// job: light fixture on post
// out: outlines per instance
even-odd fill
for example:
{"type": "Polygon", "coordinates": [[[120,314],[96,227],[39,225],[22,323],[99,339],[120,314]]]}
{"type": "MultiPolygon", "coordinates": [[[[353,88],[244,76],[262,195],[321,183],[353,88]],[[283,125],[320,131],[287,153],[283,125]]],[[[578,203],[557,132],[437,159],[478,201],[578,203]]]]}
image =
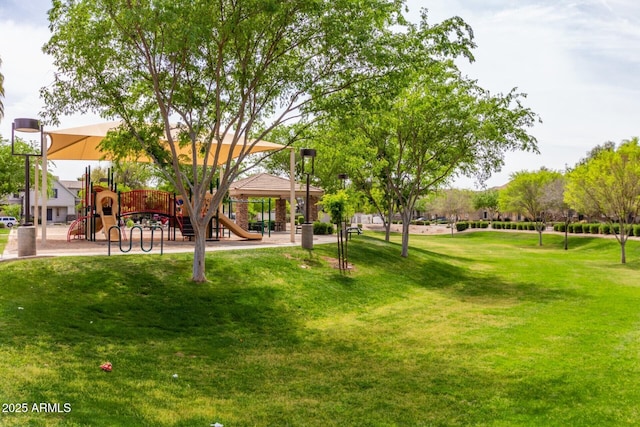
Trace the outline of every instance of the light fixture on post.
{"type": "Polygon", "coordinates": [[[340,173],[339,175],[338,173],[338,179],[340,179],[342,183],[342,189],[344,190],[346,187],[346,181],[348,178],[348,174],[344,173],[340,173]]]}
{"type": "Polygon", "coordinates": [[[313,225],[310,219],[310,177],[314,172],[316,150],[313,149],[304,148],[300,150],[300,154],[302,163],[302,170],[303,174],[306,174],[306,187],[305,210],[305,221],[301,228],[302,236],[302,248],[307,249],[313,249],[313,225]],[[310,159],[310,169],[308,165],[310,159]]]}
{"type": "Polygon", "coordinates": [[[28,256],[36,254],[36,239],[35,228],[31,222],[30,199],[30,157],[38,157],[42,156],[43,144],[43,131],[42,127],[37,119],[19,118],[12,123],[12,135],[11,139],[12,149],[12,155],[25,157],[25,176],[24,199],[24,211],[23,226],[18,229],[18,256],[28,256]],[[20,152],[19,147],[16,147],[15,132],[22,133],[40,133],[39,148],[37,152],[20,152]]]}

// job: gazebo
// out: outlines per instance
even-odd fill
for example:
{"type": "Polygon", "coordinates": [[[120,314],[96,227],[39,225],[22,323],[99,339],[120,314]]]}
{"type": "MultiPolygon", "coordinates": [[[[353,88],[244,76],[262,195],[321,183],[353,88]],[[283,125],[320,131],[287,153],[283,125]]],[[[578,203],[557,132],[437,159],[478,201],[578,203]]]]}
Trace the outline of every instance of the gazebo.
{"type": "MultiPolygon", "coordinates": [[[[276,198],[275,217],[276,229],[283,231],[286,229],[286,202],[290,199],[291,193],[291,182],[288,178],[284,178],[265,173],[260,173],[237,181],[231,184],[229,188],[229,193],[230,197],[241,202],[248,201],[249,198],[276,198]]],[[[310,214],[310,223],[318,219],[318,209],[317,204],[324,193],[323,189],[313,186],[309,186],[310,214]]],[[[248,228],[248,203],[236,203],[236,223],[244,229],[248,228]]],[[[295,183],[295,195],[296,199],[306,197],[306,184],[300,183],[295,183]]]]}

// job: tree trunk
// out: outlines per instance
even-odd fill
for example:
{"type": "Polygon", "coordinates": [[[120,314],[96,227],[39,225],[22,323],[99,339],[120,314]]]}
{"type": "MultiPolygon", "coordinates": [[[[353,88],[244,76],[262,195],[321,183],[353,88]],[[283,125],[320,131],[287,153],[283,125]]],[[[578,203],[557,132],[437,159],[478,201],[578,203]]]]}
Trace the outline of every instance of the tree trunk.
{"type": "Polygon", "coordinates": [[[389,202],[388,207],[388,214],[387,219],[385,222],[385,241],[388,242],[390,241],[390,233],[393,215],[394,215],[393,204],[389,202]]]}
{"type": "Polygon", "coordinates": [[[619,229],[619,233],[615,233],[615,229],[613,227],[614,223],[612,221],[611,226],[614,230],[614,234],[619,243],[621,247],[621,263],[624,264],[626,263],[626,242],[628,237],[627,232],[626,223],[622,221],[618,221],[619,229]]]}
{"type": "Polygon", "coordinates": [[[542,238],[543,232],[545,228],[545,224],[543,223],[536,223],[536,230],[538,231],[539,237],[539,246],[543,246],[543,242],[542,238]]]}
{"type": "Polygon", "coordinates": [[[401,256],[407,259],[408,255],[409,238],[410,222],[410,216],[411,218],[410,212],[404,211],[402,217],[403,217],[402,234],[402,243],[401,256]]]}
{"type": "Polygon", "coordinates": [[[626,225],[626,221],[620,221],[620,234],[621,256],[621,263],[624,264],[626,263],[626,242],[628,238],[628,233],[626,225]]]}
{"type": "Polygon", "coordinates": [[[194,255],[192,271],[192,280],[197,283],[202,283],[206,281],[205,271],[206,239],[206,225],[202,224],[200,219],[198,219],[197,224],[194,224],[195,243],[194,250],[194,255]]]}

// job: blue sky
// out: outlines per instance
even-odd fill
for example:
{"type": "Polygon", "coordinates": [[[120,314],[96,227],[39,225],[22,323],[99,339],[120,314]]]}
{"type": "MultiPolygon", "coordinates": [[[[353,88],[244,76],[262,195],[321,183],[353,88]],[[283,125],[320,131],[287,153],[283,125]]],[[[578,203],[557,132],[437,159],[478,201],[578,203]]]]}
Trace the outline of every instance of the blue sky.
{"type": "MultiPolygon", "coordinates": [[[[640,134],[640,3],[636,0],[553,0],[540,1],[516,0],[407,0],[411,18],[417,19],[420,7],[429,8],[430,22],[435,23],[452,16],[459,16],[472,26],[478,48],[473,52],[477,60],[471,64],[459,62],[460,69],[483,87],[495,93],[505,93],[515,87],[527,94],[526,105],[539,114],[543,122],[531,130],[537,138],[541,154],[521,153],[509,154],[502,172],[494,174],[486,185],[501,185],[507,182],[511,173],[521,170],[535,170],[543,166],[560,170],[573,165],[595,146],[609,140],[617,143],[640,134]]],[[[48,0],[0,0],[0,56],[3,60],[2,71],[5,77],[5,118],[0,124],[0,135],[9,139],[12,119],[19,117],[35,117],[42,108],[38,90],[51,82],[54,71],[49,58],[40,51],[49,36],[46,12],[50,4],[48,0]]],[[[57,162],[56,173],[64,179],[75,179],[87,166],[81,162],[57,162]]],[[[94,116],[76,116],[63,119],[62,128],[102,121],[94,116]]],[[[473,188],[473,179],[458,179],[455,186],[473,188]]]]}

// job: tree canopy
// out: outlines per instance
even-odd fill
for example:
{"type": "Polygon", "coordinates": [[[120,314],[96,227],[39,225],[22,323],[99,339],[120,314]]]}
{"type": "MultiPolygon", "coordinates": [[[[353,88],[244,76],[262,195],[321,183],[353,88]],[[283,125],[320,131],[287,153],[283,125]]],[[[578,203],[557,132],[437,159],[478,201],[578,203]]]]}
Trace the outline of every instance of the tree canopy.
{"type": "MultiPolygon", "coordinates": [[[[512,91],[505,95],[493,95],[480,87],[473,81],[463,77],[450,60],[435,60],[420,68],[420,72],[407,71],[402,79],[395,77],[388,80],[393,88],[388,97],[371,105],[367,99],[373,95],[372,88],[359,94],[364,100],[345,115],[345,120],[333,122],[342,129],[342,137],[334,137],[331,142],[324,141],[330,151],[343,146],[356,166],[351,173],[358,181],[369,184],[363,188],[377,188],[380,206],[390,218],[396,205],[403,218],[403,235],[402,256],[408,256],[409,225],[417,199],[444,186],[457,174],[474,175],[481,181],[503,166],[504,152],[512,150],[537,150],[536,139],[526,131],[538,119],[534,112],[522,105],[523,94],[512,91]]],[[[440,46],[441,51],[446,51],[446,46],[440,46]]],[[[432,56],[438,58],[437,49],[432,56]]]]}
{"type": "Polygon", "coordinates": [[[564,186],[562,173],[544,169],[534,172],[522,171],[512,174],[509,184],[499,192],[499,204],[502,212],[517,212],[526,216],[528,220],[534,222],[539,235],[539,245],[542,245],[542,234],[549,219],[563,208],[563,193],[556,190],[564,186]]]}
{"type": "MultiPolygon", "coordinates": [[[[17,156],[12,154],[11,141],[0,138],[0,199],[8,195],[16,194],[24,190],[25,182],[25,160],[24,156],[17,156]]],[[[19,137],[16,137],[15,144],[15,151],[21,153],[29,153],[33,151],[33,148],[19,137]]],[[[34,175],[33,170],[34,166],[32,163],[31,168],[31,182],[33,185],[34,179],[34,175]]]]}
{"type": "Polygon", "coordinates": [[[603,148],[591,150],[589,158],[580,164],[569,174],[565,197],[566,202],[572,207],[583,214],[599,217],[618,227],[611,227],[621,247],[621,262],[626,263],[625,245],[629,235],[628,224],[633,222],[640,213],[640,145],[638,137],[622,142],[617,148],[607,145],[603,148]]]}

